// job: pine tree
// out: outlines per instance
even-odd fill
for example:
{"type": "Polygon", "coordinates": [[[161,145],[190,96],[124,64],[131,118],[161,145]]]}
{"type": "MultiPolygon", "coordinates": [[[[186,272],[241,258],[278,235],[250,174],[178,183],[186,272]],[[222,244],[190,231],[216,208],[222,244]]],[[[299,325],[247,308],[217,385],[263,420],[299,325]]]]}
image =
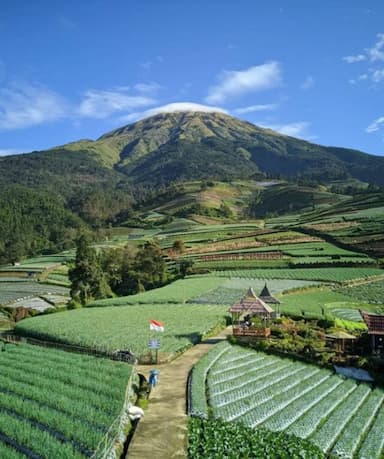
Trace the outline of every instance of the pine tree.
{"type": "Polygon", "coordinates": [[[102,270],[99,258],[95,249],[89,246],[89,241],[86,235],[82,234],[76,241],[76,251],[75,266],[69,270],[69,278],[71,282],[71,296],[74,301],[79,303],[83,306],[95,299],[104,298],[112,295],[111,289],[106,281],[104,274],[102,270]]]}

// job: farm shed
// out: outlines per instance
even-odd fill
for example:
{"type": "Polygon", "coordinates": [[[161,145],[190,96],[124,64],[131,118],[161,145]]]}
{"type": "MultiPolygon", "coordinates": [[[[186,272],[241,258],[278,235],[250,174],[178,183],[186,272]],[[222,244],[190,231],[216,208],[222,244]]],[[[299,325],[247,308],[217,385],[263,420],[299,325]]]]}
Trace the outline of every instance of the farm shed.
{"type": "Polygon", "coordinates": [[[336,331],[336,332],[329,334],[325,336],[327,342],[334,347],[335,351],[339,353],[343,353],[347,350],[352,351],[353,349],[353,344],[356,339],[356,337],[350,334],[343,331],[336,331]]]}
{"type": "Polygon", "coordinates": [[[232,316],[232,327],[234,336],[243,336],[266,337],[270,335],[269,321],[275,314],[273,309],[255,294],[254,290],[250,287],[244,297],[238,302],[233,305],[229,310],[232,316]]]}
{"type": "Polygon", "coordinates": [[[384,355],[384,314],[380,314],[370,313],[365,311],[359,310],[362,317],[368,328],[368,333],[371,337],[371,345],[373,353],[384,355]]]}

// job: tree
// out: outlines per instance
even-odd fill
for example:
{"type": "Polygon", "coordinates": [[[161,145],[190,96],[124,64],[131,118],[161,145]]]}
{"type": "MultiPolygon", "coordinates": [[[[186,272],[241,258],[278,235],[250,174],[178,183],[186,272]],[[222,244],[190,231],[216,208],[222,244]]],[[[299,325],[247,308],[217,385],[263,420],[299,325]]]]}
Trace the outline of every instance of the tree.
{"type": "Polygon", "coordinates": [[[181,254],[184,253],[185,249],[184,241],[182,239],[178,239],[174,241],[173,245],[173,249],[177,252],[181,254]]]}
{"type": "Polygon", "coordinates": [[[104,274],[101,268],[100,261],[94,248],[89,246],[89,241],[86,235],[82,234],[76,241],[76,255],[74,267],[69,270],[69,278],[71,282],[71,296],[73,300],[84,306],[92,300],[112,296],[112,292],[107,282],[104,274]]]}

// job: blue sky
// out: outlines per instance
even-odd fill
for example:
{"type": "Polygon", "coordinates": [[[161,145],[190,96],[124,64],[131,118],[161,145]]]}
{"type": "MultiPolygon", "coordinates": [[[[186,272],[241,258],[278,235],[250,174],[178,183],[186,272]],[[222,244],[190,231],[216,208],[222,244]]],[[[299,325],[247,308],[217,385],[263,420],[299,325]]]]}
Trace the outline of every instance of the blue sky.
{"type": "Polygon", "coordinates": [[[250,122],[325,145],[344,146],[384,156],[384,2],[348,0],[298,1],[220,0],[102,0],[2,0],[0,19],[0,155],[43,149],[84,138],[95,139],[106,132],[162,110],[194,109],[199,110],[221,110],[250,122]]]}

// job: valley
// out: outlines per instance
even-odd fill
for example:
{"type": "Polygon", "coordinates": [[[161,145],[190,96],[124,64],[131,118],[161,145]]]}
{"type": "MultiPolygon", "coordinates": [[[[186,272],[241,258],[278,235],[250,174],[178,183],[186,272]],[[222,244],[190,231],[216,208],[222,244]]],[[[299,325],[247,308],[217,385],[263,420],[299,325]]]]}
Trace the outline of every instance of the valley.
{"type": "MultiPolygon", "coordinates": [[[[106,134],[96,141],[81,141],[48,151],[1,159],[0,179],[12,200],[4,199],[0,229],[0,321],[3,365],[8,369],[0,377],[0,448],[4,457],[88,458],[129,457],[130,447],[146,448],[151,423],[172,401],[172,368],[183,368],[175,384],[174,402],[179,407],[167,448],[153,431],[153,441],[160,457],[232,457],[223,445],[230,443],[247,457],[267,444],[282,458],[285,445],[290,445],[293,457],[340,457],[382,459],[384,448],[380,427],[383,418],[384,350],[379,335],[374,350],[362,311],[374,318],[384,315],[384,194],[379,173],[355,171],[354,159],[380,171],[381,159],[347,150],[337,160],[340,150],[322,147],[265,130],[220,114],[163,114],[106,134]],[[229,313],[232,305],[257,302],[265,289],[273,300],[263,316],[229,313]],[[148,373],[153,366],[166,375],[167,390],[146,396],[148,373]],[[139,423],[128,415],[135,405],[144,408],[144,417],[139,423]],[[342,375],[339,368],[360,374],[369,379],[363,382],[342,375]],[[17,183],[16,168],[24,167],[24,185],[17,183]],[[327,165],[331,157],[340,166],[331,173],[327,165]],[[161,323],[159,332],[152,329],[151,322],[161,323]],[[307,156],[317,156],[316,169],[307,156]],[[67,173],[71,176],[69,187],[63,184],[67,173]],[[60,392],[47,395],[49,386],[60,392]],[[219,335],[219,345],[209,339],[219,335]],[[69,364],[75,371],[67,376],[69,364]]],[[[158,428],[158,436],[168,435],[158,428]]]]}

